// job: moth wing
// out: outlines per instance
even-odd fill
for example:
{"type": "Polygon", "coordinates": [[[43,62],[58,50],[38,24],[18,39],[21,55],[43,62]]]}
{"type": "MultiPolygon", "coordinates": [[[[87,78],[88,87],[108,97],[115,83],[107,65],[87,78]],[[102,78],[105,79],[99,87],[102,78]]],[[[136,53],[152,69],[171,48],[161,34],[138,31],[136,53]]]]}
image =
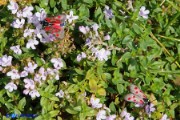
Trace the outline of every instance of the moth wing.
{"type": "Polygon", "coordinates": [[[44,30],[49,33],[53,34],[56,38],[63,39],[64,37],[64,28],[63,27],[57,28],[52,27],[54,26],[47,26],[43,28],[45,29],[44,30]]]}
{"type": "Polygon", "coordinates": [[[64,29],[63,27],[59,32],[55,33],[56,35],[55,36],[60,39],[63,39],[64,37],[64,32],[65,34],[64,29]]]}
{"type": "Polygon", "coordinates": [[[141,89],[140,89],[135,85],[131,84],[130,87],[130,92],[139,97],[143,99],[147,99],[146,95],[143,93],[141,89]]]}
{"type": "Polygon", "coordinates": [[[45,20],[50,23],[60,23],[60,24],[65,22],[66,18],[66,16],[67,15],[64,14],[60,15],[52,17],[47,17],[45,20]]]}
{"type": "Polygon", "coordinates": [[[144,100],[141,98],[135,95],[130,93],[131,94],[127,94],[124,98],[126,101],[135,103],[140,105],[144,105],[144,100]]]}

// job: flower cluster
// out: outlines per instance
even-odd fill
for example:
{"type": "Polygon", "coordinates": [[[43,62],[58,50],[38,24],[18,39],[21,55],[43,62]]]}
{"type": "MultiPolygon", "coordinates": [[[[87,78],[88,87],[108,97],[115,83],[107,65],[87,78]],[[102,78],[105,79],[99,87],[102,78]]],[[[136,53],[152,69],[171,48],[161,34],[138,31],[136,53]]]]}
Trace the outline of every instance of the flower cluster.
{"type": "Polygon", "coordinates": [[[116,119],[116,115],[114,114],[110,115],[110,111],[111,112],[109,108],[107,108],[104,104],[100,103],[100,99],[95,97],[93,94],[90,99],[90,103],[92,108],[97,109],[99,109],[98,113],[96,115],[96,120],[103,120],[101,119],[105,120],[103,119],[108,120],[115,120],[116,119]]]}
{"type": "MultiPolygon", "coordinates": [[[[7,77],[8,75],[11,79],[11,81],[4,87],[10,92],[14,91],[12,90],[17,90],[17,80],[20,80],[18,79],[23,78],[25,90],[22,92],[27,95],[29,94],[32,98],[37,97],[41,96],[40,95],[37,89],[37,88],[41,86],[41,84],[45,82],[48,79],[52,79],[59,80],[59,68],[60,70],[63,66],[64,67],[62,59],[58,58],[52,58],[52,60],[51,60],[54,66],[54,68],[49,68],[45,69],[44,67],[40,67],[37,71],[38,65],[33,62],[28,62],[27,66],[25,66],[23,71],[20,72],[16,69],[12,69],[12,70],[7,72],[7,77]],[[60,60],[54,62],[53,60],[60,60]],[[33,78],[29,77],[31,76],[35,76],[33,78]]],[[[7,60],[3,62],[6,62],[6,64],[8,60],[7,60]]],[[[11,63],[12,62],[8,63],[11,64],[11,63]]]]}
{"type": "MultiPolygon", "coordinates": [[[[96,58],[100,61],[106,61],[108,60],[108,56],[111,54],[110,50],[108,50],[104,48],[102,48],[103,46],[101,45],[105,45],[105,47],[109,46],[104,44],[104,43],[106,40],[110,40],[110,36],[108,34],[106,35],[102,38],[100,36],[98,31],[99,27],[99,25],[95,23],[95,25],[94,23],[91,27],[85,26],[79,26],[79,31],[84,34],[87,38],[86,39],[85,46],[88,46],[88,50],[90,50],[91,51],[91,55],[90,54],[88,55],[87,56],[89,56],[93,55],[94,59],[96,59],[96,58]]],[[[77,57],[77,61],[80,61],[82,58],[86,58],[86,55],[86,53],[82,52],[82,54],[79,54],[77,57]]]]}
{"type": "Polygon", "coordinates": [[[125,108],[121,113],[120,115],[123,119],[124,117],[124,120],[134,120],[135,118],[134,117],[130,115],[130,112],[129,114],[125,108]]]}

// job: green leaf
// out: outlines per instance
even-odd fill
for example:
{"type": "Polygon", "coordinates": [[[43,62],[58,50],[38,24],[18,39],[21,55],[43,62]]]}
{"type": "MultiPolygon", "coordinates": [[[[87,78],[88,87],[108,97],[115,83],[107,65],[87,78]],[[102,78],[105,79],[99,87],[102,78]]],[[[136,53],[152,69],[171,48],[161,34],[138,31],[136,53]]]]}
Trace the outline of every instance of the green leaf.
{"type": "Polygon", "coordinates": [[[55,0],[51,0],[49,1],[50,3],[50,7],[53,8],[54,8],[56,4],[55,0]]]}
{"type": "Polygon", "coordinates": [[[78,91],[80,89],[78,85],[74,84],[72,84],[72,86],[71,84],[67,90],[68,93],[74,93],[78,91]]]}
{"type": "Polygon", "coordinates": [[[18,104],[18,108],[19,110],[23,110],[26,104],[26,100],[24,96],[19,102],[18,104]]]}
{"type": "Polygon", "coordinates": [[[102,96],[106,96],[106,90],[103,88],[99,88],[97,91],[98,94],[102,96]]]}
{"type": "Polygon", "coordinates": [[[138,25],[134,23],[132,27],[135,32],[135,33],[139,34],[143,33],[140,31],[142,31],[140,27],[139,25],[138,27],[138,25]]]}
{"type": "Polygon", "coordinates": [[[116,113],[116,108],[114,104],[114,102],[111,102],[109,106],[110,110],[114,113],[116,113]]]}
{"type": "Polygon", "coordinates": [[[50,114],[51,117],[53,117],[57,116],[60,111],[58,110],[53,110],[55,111],[51,111],[47,114],[50,114]]]}
{"type": "Polygon", "coordinates": [[[78,73],[80,75],[84,75],[85,74],[83,70],[76,68],[75,69],[76,73],[78,73]]]}
{"type": "Polygon", "coordinates": [[[79,112],[75,110],[71,107],[69,107],[65,109],[68,113],[73,114],[77,114],[79,112]]]}
{"type": "Polygon", "coordinates": [[[89,86],[91,91],[95,93],[97,90],[97,81],[94,79],[90,79],[89,82],[89,86]]]}
{"type": "Polygon", "coordinates": [[[117,84],[117,89],[119,94],[122,94],[124,91],[124,86],[121,84],[117,84]]]}

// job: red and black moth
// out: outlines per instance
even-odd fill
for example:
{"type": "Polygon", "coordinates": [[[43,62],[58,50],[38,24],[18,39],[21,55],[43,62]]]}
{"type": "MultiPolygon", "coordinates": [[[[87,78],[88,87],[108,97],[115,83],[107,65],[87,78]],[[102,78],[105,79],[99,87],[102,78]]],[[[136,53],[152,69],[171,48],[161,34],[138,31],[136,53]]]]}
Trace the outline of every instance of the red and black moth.
{"type": "Polygon", "coordinates": [[[152,107],[155,105],[150,102],[150,101],[142,91],[143,90],[139,89],[136,85],[131,84],[130,87],[130,92],[132,93],[127,94],[124,99],[127,101],[132,102],[136,104],[136,107],[143,107],[145,108],[145,112],[150,115],[151,113],[152,112],[156,109],[152,107]]]}
{"type": "Polygon", "coordinates": [[[137,86],[132,84],[131,86],[130,84],[130,91],[131,93],[126,95],[124,99],[127,101],[132,102],[133,102],[137,105],[141,107],[142,107],[146,104],[150,104],[150,102],[146,96],[142,91],[142,90],[137,87],[137,86]]]}
{"type": "Polygon", "coordinates": [[[66,17],[66,15],[64,14],[56,16],[52,17],[48,17],[44,19],[46,20],[41,21],[41,23],[43,26],[45,31],[52,34],[57,38],[62,39],[64,38],[64,29],[66,17]]]}

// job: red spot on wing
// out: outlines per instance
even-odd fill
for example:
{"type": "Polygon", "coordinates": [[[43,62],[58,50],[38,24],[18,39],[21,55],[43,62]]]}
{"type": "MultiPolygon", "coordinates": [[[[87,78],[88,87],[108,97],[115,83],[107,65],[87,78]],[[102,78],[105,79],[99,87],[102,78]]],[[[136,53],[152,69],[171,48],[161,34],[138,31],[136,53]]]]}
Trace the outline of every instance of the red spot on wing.
{"type": "Polygon", "coordinates": [[[137,87],[134,88],[135,90],[139,88],[137,87]]]}
{"type": "Polygon", "coordinates": [[[56,37],[60,36],[58,35],[60,34],[56,34],[56,37]]]}
{"type": "Polygon", "coordinates": [[[139,104],[144,104],[144,101],[142,100],[138,101],[141,103],[139,104]]]}
{"type": "Polygon", "coordinates": [[[131,100],[130,96],[128,99],[129,100],[131,100]]]}
{"type": "Polygon", "coordinates": [[[138,94],[138,91],[136,91],[136,94],[138,94]]]}
{"type": "Polygon", "coordinates": [[[44,28],[46,32],[47,31],[50,31],[51,28],[48,26],[44,28]]]}
{"type": "Polygon", "coordinates": [[[48,22],[52,21],[49,19],[51,18],[49,18],[44,19],[48,22]]]}

